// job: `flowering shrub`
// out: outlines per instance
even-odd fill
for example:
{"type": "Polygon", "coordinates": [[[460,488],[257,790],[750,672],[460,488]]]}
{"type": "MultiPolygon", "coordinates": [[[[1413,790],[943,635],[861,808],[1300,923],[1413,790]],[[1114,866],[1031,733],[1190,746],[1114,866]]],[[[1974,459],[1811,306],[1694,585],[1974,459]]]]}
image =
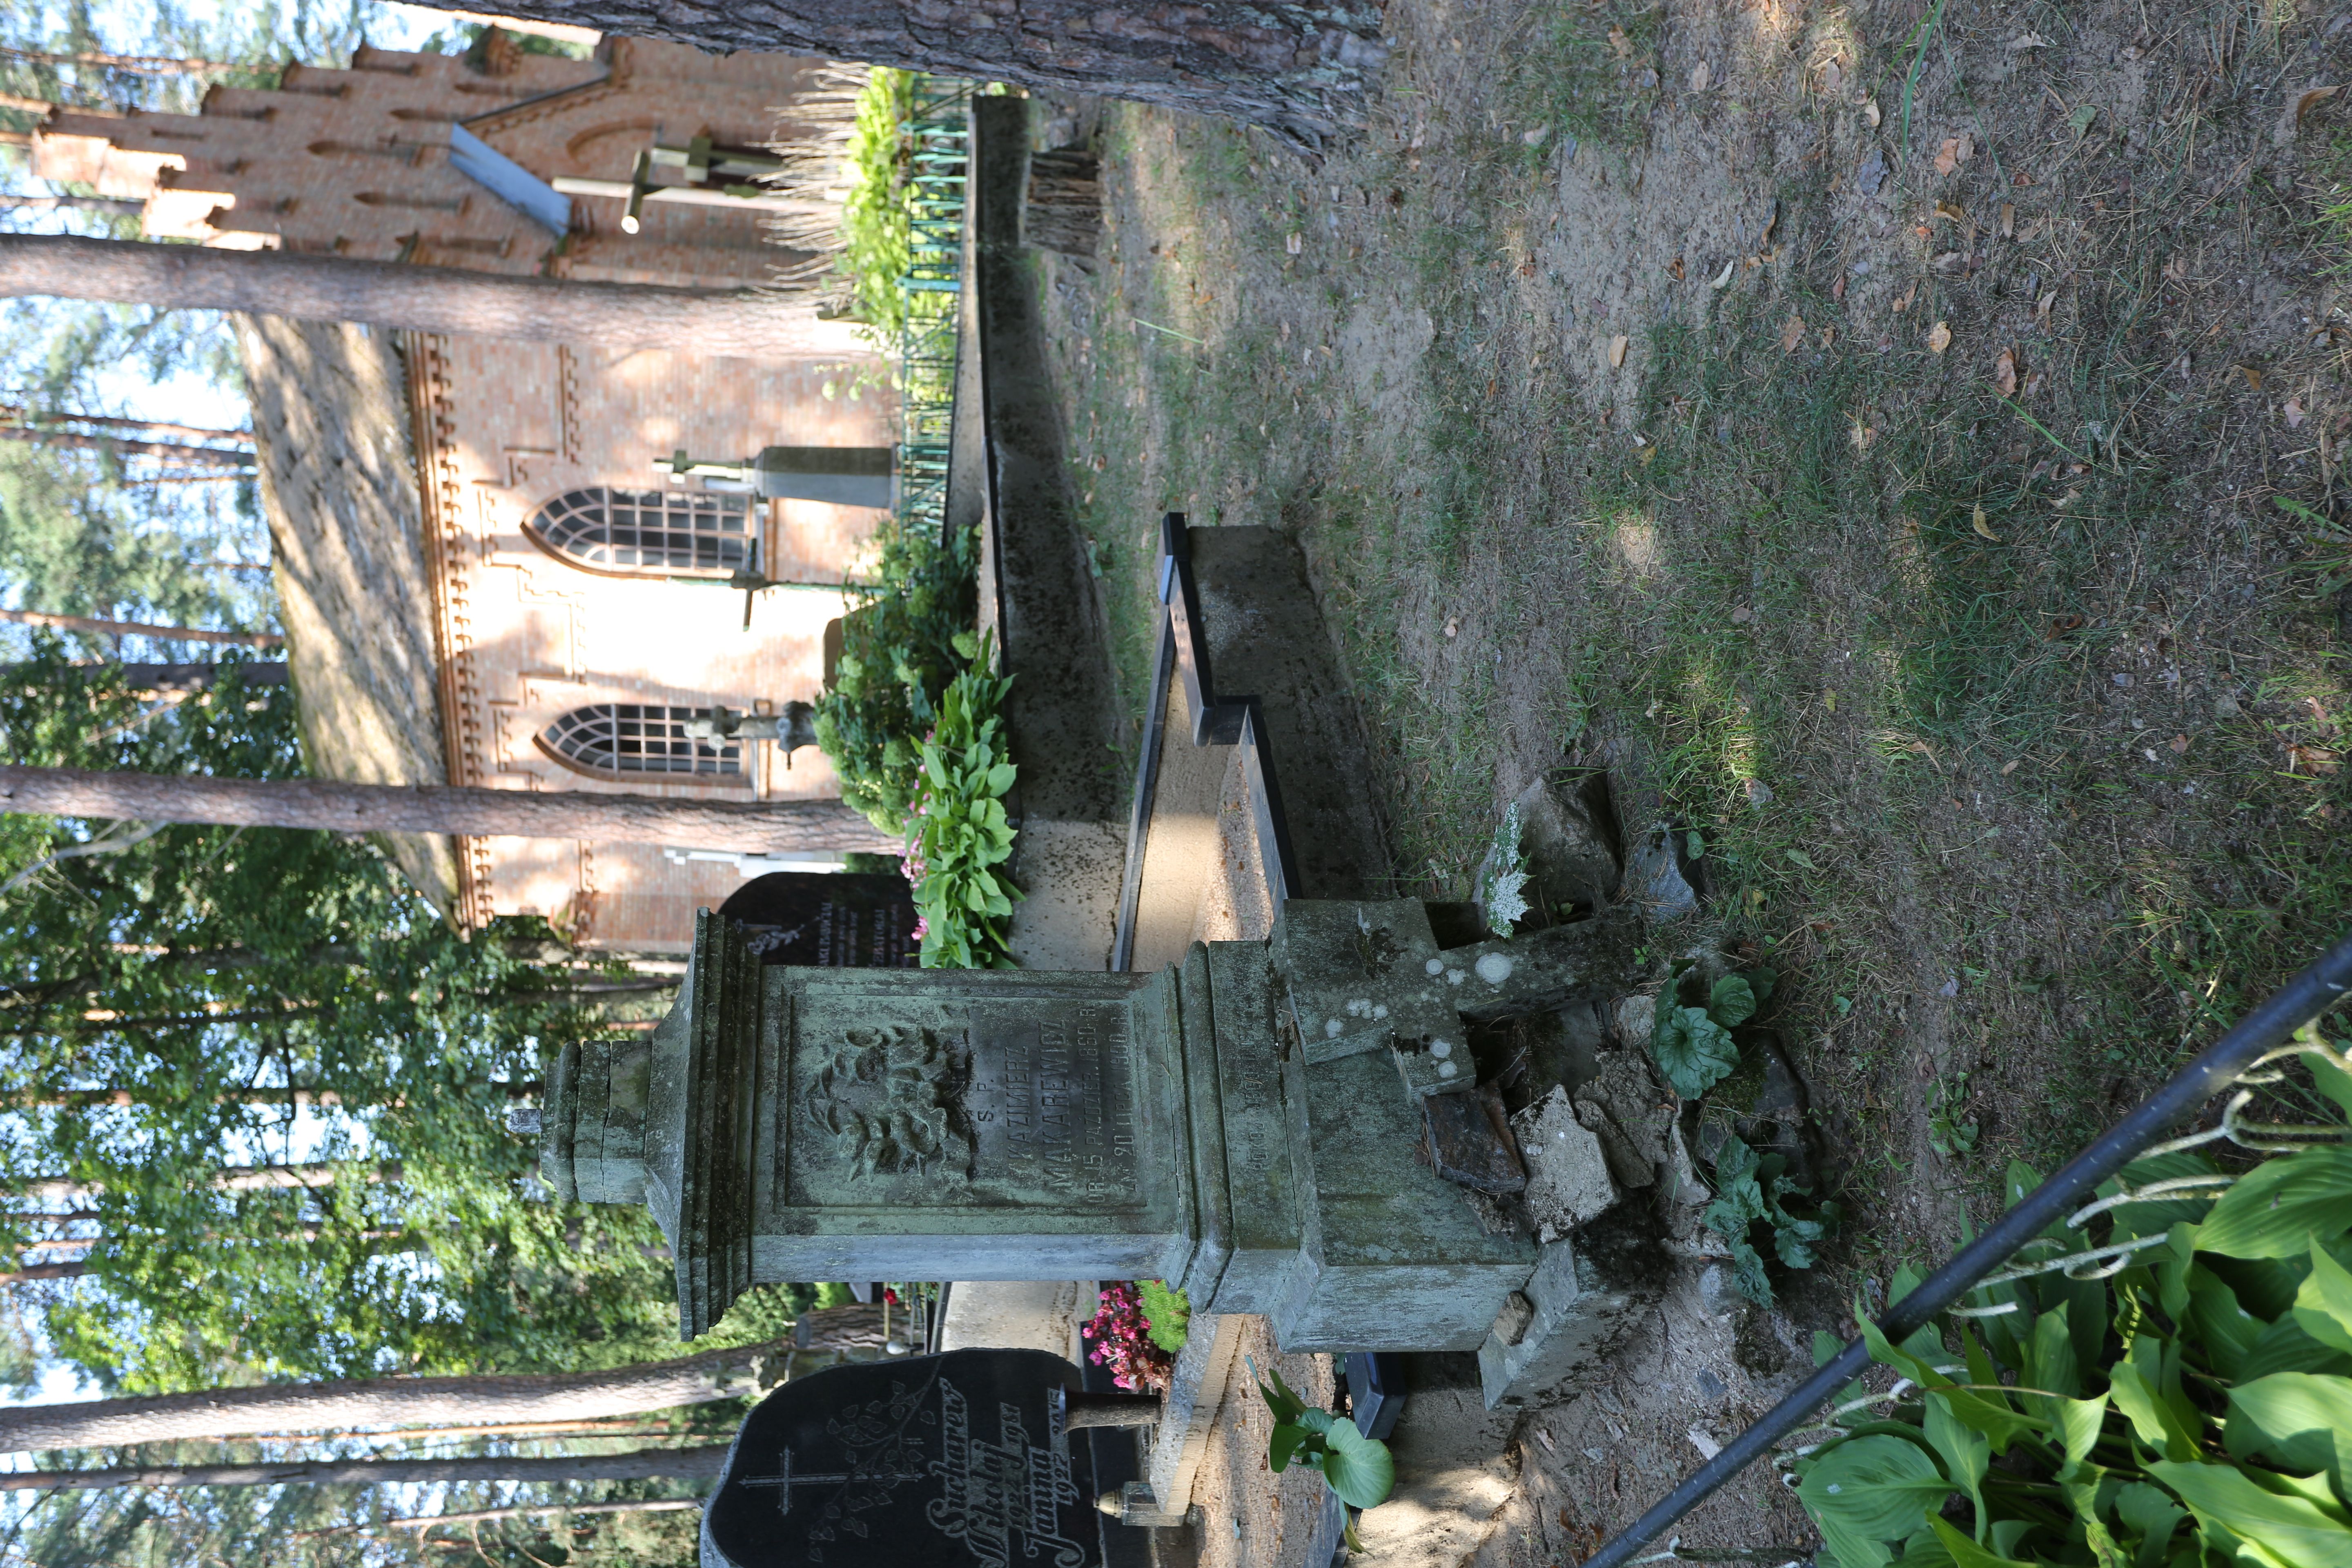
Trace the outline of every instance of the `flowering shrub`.
{"type": "Polygon", "coordinates": [[[1134,1282],[1116,1282],[1100,1290],[1098,1310],[1081,1331],[1096,1343],[1088,1357],[1096,1364],[1110,1368],[1118,1387],[1138,1393],[1165,1393],[1174,1362],[1172,1356],[1151,1342],[1150,1322],[1143,1314],[1140,1292],[1134,1282]]]}

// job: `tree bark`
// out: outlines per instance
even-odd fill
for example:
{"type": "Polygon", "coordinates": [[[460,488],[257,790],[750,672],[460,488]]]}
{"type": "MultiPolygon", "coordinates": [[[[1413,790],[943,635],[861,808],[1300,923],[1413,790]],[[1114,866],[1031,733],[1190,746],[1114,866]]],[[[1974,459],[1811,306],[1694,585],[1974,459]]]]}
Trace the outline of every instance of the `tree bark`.
{"type": "Polygon", "coordinates": [[[247,468],[253,465],[253,455],[247,451],[75,433],[50,429],[12,426],[0,427],[0,439],[72,449],[100,451],[127,457],[151,457],[174,462],[208,467],[247,468]]]}
{"type": "MultiPolygon", "coordinates": [[[[204,443],[226,442],[248,447],[254,444],[250,430],[186,426],[172,422],[54,411],[27,411],[20,406],[0,405],[0,415],[18,425],[40,426],[66,424],[91,425],[162,439],[204,443]]],[[[50,198],[0,198],[0,207],[13,200],[46,200],[50,198]]]]}
{"type": "Polygon", "coordinates": [[[644,1449],[615,1454],[540,1457],[493,1456],[411,1459],[369,1459],[145,1467],[85,1470],[39,1470],[0,1473],[0,1490],[108,1489],[120,1488],[306,1484],[449,1484],[471,1482],[554,1482],[667,1478],[709,1479],[719,1475],[730,1448],[725,1444],[690,1447],[644,1449]]]}
{"type": "Polygon", "coordinates": [[[100,212],[116,216],[137,216],[142,213],[144,203],[134,199],[68,195],[0,195],[0,210],[16,212],[72,210],[100,212]]]}
{"type": "Polygon", "coordinates": [[[1386,58],[1379,0],[1129,0],[1111,6],[1089,0],[742,0],[728,5],[674,5],[656,0],[516,0],[517,14],[624,34],[662,37],[711,49],[796,53],[935,71],[1058,91],[1117,97],[1259,124],[1307,146],[1362,121],[1369,81],[1386,58]]]}
{"type": "Polygon", "coordinates": [[[705,290],[497,274],[277,250],[238,250],[51,235],[0,234],[0,297],[39,296],[138,303],[167,309],[215,309],[514,341],[596,344],[601,351],[666,349],[720,357],[783,360],[861,358],[871,353],[850,321],[818,319],[812,300],[756,289],[705,290]]]}
{"type": "Polygon", "coordinates": [[[283,646],[284,637],[277,634],[180,627],[156,624],[49,614],[32,610],[0,609],[0,620],[94,635],[115,636],[144,636],[165,640],[276,648],[283,646]]]}
{"type": "MultiPolygon", "coordinates": [[[[300,1431],[348,1433],[371,1427],[593,1419],[666,1409],[761,1393],[782,1382],[793,1344],[785,1340],[599,1373],[362,1380],[209,1390],[185,1394],[39,1405],[0,1406],[0,1453],[300,1431]]],[[[814,1310],[804,1315],[820,1349],[880,1344],[880,1308],[860,1305],[814,1310]]]]}
{"type": "MultiPolygon", "coordinates": [[[[460,1511],[442,1514],[384,1520],[383,1528],[425,1530],[445,1525],[470,1524],[519,1518],[549,1515],[601,1515],[621,1513],[698,1510],[703,1505],[696,1499],[627,1499],[604,1501],[559,1503],[460,1511]]],[[[322,1531],[303,1531],[297,1534],[327,1533],[322,1531]]]]}
{"type": "Polygon", "coordinates": [[[269,781],[0,765],[0,810],[64,817],[476,837],[510,837],[656,844],[674,847],[758,853],[790,850],[896,851],[901,847],[838,800],[719,802],[571,790],[543,793],[466,787],[373,785],[310,779],[269,781]]]}

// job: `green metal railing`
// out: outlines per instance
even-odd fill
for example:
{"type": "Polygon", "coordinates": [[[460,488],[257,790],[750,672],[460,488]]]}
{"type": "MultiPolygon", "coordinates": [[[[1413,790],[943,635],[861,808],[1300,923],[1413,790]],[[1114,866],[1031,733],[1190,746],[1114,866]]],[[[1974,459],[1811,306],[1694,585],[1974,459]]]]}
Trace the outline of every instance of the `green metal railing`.
{"type": "Polygon", "coordinates": [[[971,82],[920,75],[915,79],[913,110],[903,128],[911,143],[906,194],[911,226],[910,266],[898,283],[907,304],[899,347],[902,426],[898,521],[910,534],[920,529],[936,540],[943,535],[957,356],[958,320],[967,191],[971,82]]]}

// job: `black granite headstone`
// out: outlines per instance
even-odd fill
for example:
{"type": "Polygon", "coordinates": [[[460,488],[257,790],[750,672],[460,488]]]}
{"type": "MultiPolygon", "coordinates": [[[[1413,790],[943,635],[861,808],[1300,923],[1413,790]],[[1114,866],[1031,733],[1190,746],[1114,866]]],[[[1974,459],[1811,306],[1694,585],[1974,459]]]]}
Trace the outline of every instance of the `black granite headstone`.
{"type": "Polygon", "coordinates": [[[932,1356],[836,1367],[795,1379],[763,1399],[747,1417],[703,1515],[701,1558],[706,1568],[1101,1568],[1098,1526],[1088,1465],[1075,1459],[1064,1424],[1066,1398],[1079,1384],[1079,1368],[1060,1357],[1035,1351],[966,1350],[932,1356]]]}
{"type": "Polygon", "coordinates": [[[833,967],[915,967],[919,960],[919,941],[913,935],[917,918],[908,884],[898,876],[841,873],[772,872],[748,881],[720,904],[718,913],[736,922],[763,963],[833,967]]]}

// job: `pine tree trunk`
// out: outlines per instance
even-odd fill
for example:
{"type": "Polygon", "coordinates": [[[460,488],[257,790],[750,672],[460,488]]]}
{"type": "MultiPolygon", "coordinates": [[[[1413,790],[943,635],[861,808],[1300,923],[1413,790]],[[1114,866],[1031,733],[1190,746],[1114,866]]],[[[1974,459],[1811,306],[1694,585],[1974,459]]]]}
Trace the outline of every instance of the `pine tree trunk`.
{"type": "Polygon", "coordinates": [[[557,1482],[665,1478],[709,1479],[720,1474],[730,1449],[726,1444],[690,1447],[641,1449],[614,1454],[541,1457],[488,1456],[443,1458],[366,1459],[145,1467],[87,1470],[37,1470],[0,1473],[0,1490],[81,1490],[139,1487],[246,1486],[294,1484],[423,1485],[478,1482],[557,1482]]]}
{"type": "Polygon", "coordinates": [[[711,356],[776,360],[846,358],[868,353],[851,321],[819,320],[812,301],[751,289],[702,290],[498,274],[276,250],[236,250],[62,236],[0,234],[0,297],[49,297],[128,302],[168,309],[215,309],[515,341],[591,343],[604,351],[667,349],[711,356]]]}
{"type": "Polygon", "coordinates": [[[31,610],[0,609],[0,620],[91,635],[152,637],[163,640],[245,646],[272,648],[283,646],[282,635],[181,627],[155,624],[50,614],[31,610]]]}
{"type": "Polygon", "coordinates": [[[894,852],[900,847],[839,800],[717,802],[572,790],[542,793],[465,787],[373,785],[310,779],[267,781],[0,765],[0,810],[74,818],[478,837],[511,837],[656,844],[679,848],[749,852],[848,850],[894,852]]]}
{"type": "MultiPolygon", "coordinates": [[[[29,411],[19,405],[0,405],[0,416],[17,425],[43,427],[59,425],[94,425],[107,429],[165,440],[214,444],[224,442],[250,448],[255,441],[250,430],[187,426],[173,422],[51,410],[29,411]]],[[[12,198],[0,198],[2,207],[12,198]]]]}
{"type": "Polygon", "coordinates": [[[254,459],[250,451],[136,439],[15,426],[0,426],[0,439],[72,449],[100,451],[126,457],[151,457],[168,461],[204,467],[251,468],[254,459]]]}
{"type": "MultiPolygon", "coordinates": [[[[378,1379],[208,1390],[187,1394],[37,1405],[0,1405],[0,1453],[290,1432],[343,1433],[370,1427],[589,1419],[630,1415],[759,1394],[782,1382],[793,1342],[778,1341],[611,1371],[572,1373],[378,1379]]],[[[838,1349],[881,1344],[881,1308],[858,1304],[805,1313],[814,1349],[838,1349]]]]}
{"type": "Polygon", "coordinates": [[[1369,81],[1385,58],[1379,0],[1126,0],[1114,5],[1093,0],[740,0],[726,5],[672,6],[649,0],[515,0],[516,13],[614,33],[667,37],[719,52],[740,50],[805,54],[914,68],[1059,91],[1124,98],[1264,126],[1309,146],[1362,121],[1369,81]]]}
{"type": "Polygon", "coordinates": [[[142,214],[144,204],[135,199],[68,195],[0,195],[0,211],[27,212],[68,210],[100,212],[114,216],[135,216],[142,214]]]}

